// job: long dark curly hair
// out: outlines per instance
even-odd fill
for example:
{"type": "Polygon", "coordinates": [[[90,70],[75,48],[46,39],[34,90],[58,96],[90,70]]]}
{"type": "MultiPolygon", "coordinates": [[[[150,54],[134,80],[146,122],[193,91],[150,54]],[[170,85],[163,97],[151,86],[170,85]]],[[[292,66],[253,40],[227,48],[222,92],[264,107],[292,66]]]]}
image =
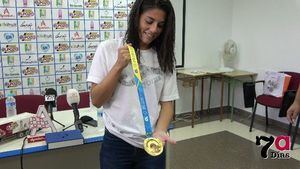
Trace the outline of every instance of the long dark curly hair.
{"type": "Polygon", "coordinates": [[[166,14],[166,18],[164,26],[160,36],[155,39],[150,45],[157,52],[159,64],[162,71],[166,73],[173,73],[175,61],[174,51],[175,35],[175,15],[173,7],[170,0],[136,0],[132,7],[129,17],[128,24],[128,28],[125,35],[125,39],[124,39],[127,43],[131,43],[134,48],[135,48],[138,52],[140,48],[139,27],[140,16],[147,10],[155,8],[163,10],[166,14]]]}

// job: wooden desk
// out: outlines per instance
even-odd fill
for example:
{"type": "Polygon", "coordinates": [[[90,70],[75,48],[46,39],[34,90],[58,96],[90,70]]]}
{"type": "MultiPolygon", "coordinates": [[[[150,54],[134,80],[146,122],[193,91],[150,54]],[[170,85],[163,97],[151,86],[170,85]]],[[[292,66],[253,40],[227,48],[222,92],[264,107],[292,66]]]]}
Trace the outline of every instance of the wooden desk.
{"type": "MultiPolygon", "coordinates": [[[[224,82],[224,78],[228,79],[229,88],[228,89],[228,103],[231,102],[230,104],[231,108],[231,121],[233,121],[234,103],[234,99],[235,89],[236,83],[241,82],[241,78],[250,77],[252,82],[253,80],[254,82],[254,78],[257,74],[257,73],[241,70],[233,70],[235,71],[223,73],[222,75],[224,76],[223,80],[224,82]]],[[[222,89],[222,93],[221,97],[223,97],[223,91],[222,89]]]]}
{"type": "Polygon", "coordinates": [[[211,78],[209,90],[208,106],[208,110],[209,112],[210,108],[211,90],[213,79],[214,78],[220,79],[221,83],[221,94],[220,111],[221,115],[220,117],[221,119],[219,120],[222,120],[223,108],[224,87],[224,82],[226,81],[228,84],[228,105],[231,106],[231,122],[233,118],[232,119],[234,108],[234,95],[235,87],[237,82],[241,82],[240,78],[250,77],[253,82],[255,76],[257,75],[257,73],[245,71],[243,70],[235,70],[231,72],[229,72],[221,73],[221,75],[213,76],[211,78]]]}
{"type": "MultiPolygon", "coordinates": [[[[196,113],[195,112],[195,91],[196,81],[201,79],[201,111],[203,111],[203,98],[204,82],[204,78],[207,78],[213,75],[221,75],[221,72],[219,72],[216,70],[210,70],[203,68],[185,68],[183,69],[178,69],[177,72],[177,79],[186,82],[190,83],[189,84],[192,88],[192,121],[191,123],[193,129],[194,125],[194,121],[196,113]]],[[[222,118],[223,111],[221,108],[221,116],[222,118]]],[[[223,98],[221,96],[221,102],[223,102],[223,98]]]]}

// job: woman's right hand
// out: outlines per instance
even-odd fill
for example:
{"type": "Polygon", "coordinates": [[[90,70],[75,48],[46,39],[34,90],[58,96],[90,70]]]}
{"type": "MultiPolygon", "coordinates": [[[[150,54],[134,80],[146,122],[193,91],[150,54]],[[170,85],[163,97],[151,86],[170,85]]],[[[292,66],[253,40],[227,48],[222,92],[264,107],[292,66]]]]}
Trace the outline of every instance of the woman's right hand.
{"type": "Polygon", "coordinates": [[[287,111],[287,118],[290,123],[294,123],[294,122],[296,119],[300,111],[300,104],[299,104],[296,102],[294,102],[289,108],[287,111]]]}
{"type": "Polygon", "coordinates": [[[126,67],[129,64],[130,60],[130,55],[128,47],[128,44],[125,44],[125,45],[119,48],[118,51],[118,58],[116,64],[118,66],[122,68],[122,69],[126,67]]]}

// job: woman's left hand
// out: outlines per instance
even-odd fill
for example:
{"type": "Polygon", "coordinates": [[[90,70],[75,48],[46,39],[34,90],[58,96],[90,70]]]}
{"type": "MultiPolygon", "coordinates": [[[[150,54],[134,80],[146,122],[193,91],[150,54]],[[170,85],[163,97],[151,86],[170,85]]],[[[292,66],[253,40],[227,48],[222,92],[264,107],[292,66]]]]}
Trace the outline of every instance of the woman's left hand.
{"type": "Polygon", "coordinates": [[[153,137],[160,139],[163,143],[164,145],[167,141],[168,142],[172,144],[176,144],[176,141],[170,138],[169,134],[163,131],[156,131],[153,133],[153,137]]]}

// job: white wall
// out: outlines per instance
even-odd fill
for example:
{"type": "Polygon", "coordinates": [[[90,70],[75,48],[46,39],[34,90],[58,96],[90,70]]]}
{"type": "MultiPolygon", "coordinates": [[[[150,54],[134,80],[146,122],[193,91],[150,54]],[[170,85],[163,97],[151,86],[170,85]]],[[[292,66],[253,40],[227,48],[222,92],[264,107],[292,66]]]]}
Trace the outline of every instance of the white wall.
{"type": "MultiPolygon", "coordinates": [[[[265,70],[273,70],[277,71],[282,70],[295,71],[300,72],[300,0],[219,0],[187,0],[186,29],[186,40],[185,67],[208,66],[218,66],[218,50],[227,39],[231,38],[237,42],[239,50],[239,55],[235,63],[236,68],[252,71],[259,73],[257,79],[262,79],[265,70]]],[[[191,111],[189,100],[191,96],[190,89],[180,87],[181,99],[177,103],[177,112],[186,112],[191,111]]],[[[241,87],[238,87],[235,93],[235,107],[243,108],[243,95],[241,87]]],[[[278,109],[271,109],[268,117],[286,122],[285,118],[278,118],[278,109]]],[[[213,106],[219,106],[219,98],[216,94],[213,102],[213,106]]],[[[264,116],[264,110],[262,106],[258,106],[257,113],[264,116]]],[[[200,109],[198,101],[196,103],[196,110],[200,109]]],[[[220,90],[216,84],[214,92],[220,90]]],[[[245,110],[250,111],[250,109],[245,110]]]]}
{"type": "MultiPolygon", "coordinates": [[[[276,70],[274,71],[284,70],[300,72],[300,4],[300,0],[240,0],[234,0],[232,27],[232,38],[237,41],[240,49],[240,55],[236,67],[242,69],[254,71],[259,73],[258,79],[263,79],[263,73],[267,70],[276,70]]],[[[285,118],[278,118],[278,109],[272,109],[269,113],[269,117],[285,122],[287,122],[285,118]]],[[[257,113],[264,115],[264,109],[262,106],[258,106],[257,113]]],[[[239,108],[243,108],[242,99],[235,99],[241,101],[236,103],[239,108]]],[[[236,98],[242,98],[241,92],[237,92],[236,98]]],[[[240,87],[238,90],[243,91],[240,87]]]]}
{"type": "Polygon", "coordinates": [[[186,19],[186,40],[185,67],[206,66],[218,66],[216,62],[218,59],[218,49],[222,47],[223,42],[231,36],[232,14],[232,0],[187,0],[186,19]]]}
{"type": "MultiPolygon", "coordinates": [[[[186,0],[186,15],[185,50],[185,67],[193,67],[204,66],[217,67],[219,63],[218,55],[218,51],[222,46],[225,40],[227,40],[231,35],[232,16],[233,6],[232,0],[186,0]]],[[[179,81],[179,85],[180,99],[176,103],[176,113],[187,112],[191,112],[191,88],[183,88],[179,81]]],[[[200,108],[200,91],[199,86],[196,89],[196,110],[200,108]]],[[[219,106],[219,100],[211,102],[212,107],[219,106]]],[[[205,95],[209,94],[208,93],[208,84],[206,81],[205,86],[205,95]]],[[[213,92],[213,97],[220,98],[219,92],[213,92]]],[[[208,100],[204,100],[205,106],[208,100]]]]}

